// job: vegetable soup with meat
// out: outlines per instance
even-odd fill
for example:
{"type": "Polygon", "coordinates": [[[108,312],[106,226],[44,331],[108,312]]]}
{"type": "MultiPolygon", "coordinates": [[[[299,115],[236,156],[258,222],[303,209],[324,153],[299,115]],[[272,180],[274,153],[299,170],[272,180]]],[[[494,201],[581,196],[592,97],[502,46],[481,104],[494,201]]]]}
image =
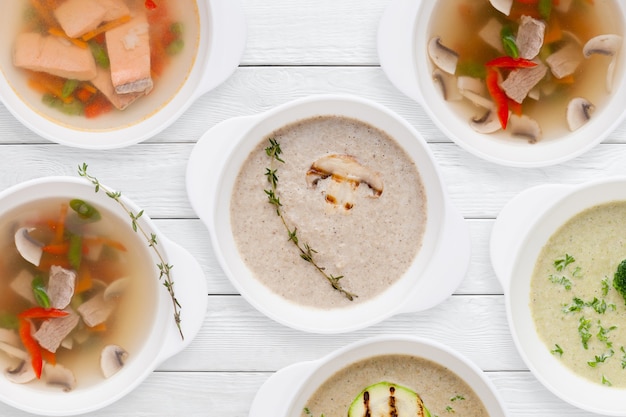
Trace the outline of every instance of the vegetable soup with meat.
{"type": "Polygon", "coordinates": [[[46,199],[33,202],[4,214],[0,220],[0,248],[4,256],[0,259],[0,363],[4,376],[12,382],[69,391],[96,383],[112,376],[137,354],[150,331],[155,308],[156,286],[152,274],[146,272],[146,265],[154,266],[150,256],[130,225],[111,213],[82,200],[46,199]]]}
{"type": "Polygon", "coordinates": [[[194,63],[199,39],[199,16],[195,0],[153,0],[22,0],[14,2],[13,11],[8,10],[19,24],[6,22],[15,34],[10,45],[10,56],[5,55],[0,63],[7,79],[16,92],[31,107],[48,118],[73,126],[106,129],[120,125],[121,120],[140,121],[166,104],[183,85],[194,63]],[[119,112],[131,113],[131,117],[120,119],[119,112]]]}
{"type": "Polygon", "coordinates": [[[434,10],[427,43],[433,70],[433,79],[441,89],[443,97],[475,131],[486,134],[505,131],[508,137],[526,139],[529,143],[562,136],[581,127],[606,105],[622,72],[617,63],[617,57],[622,49],[623,24],[619,5],[613,0],[440,0],[434,10]]]}

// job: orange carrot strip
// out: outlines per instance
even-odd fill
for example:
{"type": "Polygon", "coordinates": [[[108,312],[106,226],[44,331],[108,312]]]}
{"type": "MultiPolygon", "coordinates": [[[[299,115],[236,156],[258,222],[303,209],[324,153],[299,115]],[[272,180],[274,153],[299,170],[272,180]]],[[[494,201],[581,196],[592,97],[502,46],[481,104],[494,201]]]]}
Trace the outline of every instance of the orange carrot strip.
{"type": "Polygon", "coordinates": [[[102,244],[113,248],[122,251],[126,251],[125,246],[121,243],[117,241],[108,238],[102,237],[83,237],[83,243],[89,245],[95,245],[102,244]]]}
{"type": "Polygon", "coordinates": [[[48,253],[55,255],[65,255],[68,253],[69,249],[69,244],[67,243],[63,243],[59,244],[54,244],[46,245],[42,247],[42,251],[48,253]]]}
{"type": "Polygon", "coordinates": [[[88,44],[85,42],[81,40],[76,38],[72,38],[66,35],[61,29],[55,28],[51,28],[47,30],[50,35],[51,35],[63,38],[69,41],[75,45],[83,49],[84,49],[88,48],[88,44]]]}
{"type": "Polygon", "coordinates": [[[88,330],[95,332],[103,332],[107,330],[107,327],[105,322],[101,323],[91,327],[87,327],[88,330]]]}
{"type": "Polygon", "coordinates": [[[56,365],[56,354],[52,352],[51,352],[44,348],[40,349],[43,361],[44,361],[52,365],[56,365]]]}
{"type": "Polygon", "coordinates": [[[92,288],[93,283],[93,279],[90,270],[81,263],[81,266],[77,278],[75,289],[75,293],[78,294],[86,291],[92,288]]]}
{"type": "Polygon", "coordinates": [[[63,241],[65,230],[65,223],[67,215],[68,209],[68,204],[62,204],[56,230],[55,231],[55,237],[54,242],[59,243],[63,241]]]}
{"type": "Polygon", "coordinates": [[[58,77],[51,76],[41,73],[33,73],[33,77],[32,75],[27,82],[28,86],[36,91],[44,93],[49,93],[53,95],[62,100],[66,103],[70,103],[74,100],[73,97],[69,97],[65,98],[62,97],[62,91],[64,80],[58,77]]]}
{"type": "Polygon", "coordinates": [[[80,38],[84,41],[88,41],[102,33],[103,33],[127,22],[131,19],[130,15],[126,15],[119,18],[106,23],[93,30],[88,32],[80,38]]]}
{"type": "Polygon", "coordinates": [[[548,23],[544,37],[544,44],[548,44],[556,42],[561,40],[563,35],[559,19],[557,18],[555,14],[552,14],[548,23]]]}

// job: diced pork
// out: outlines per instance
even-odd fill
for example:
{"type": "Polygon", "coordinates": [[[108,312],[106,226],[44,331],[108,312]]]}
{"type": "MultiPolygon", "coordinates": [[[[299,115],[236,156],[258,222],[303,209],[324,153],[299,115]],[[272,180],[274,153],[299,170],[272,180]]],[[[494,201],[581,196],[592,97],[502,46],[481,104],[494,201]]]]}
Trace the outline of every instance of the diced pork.
{"type": "Polygon", "coordinates": [[[118,94],[137,93],[149,93],[154,85],[151,76],[151,68],[149,34],[149,27],[145,15],[138,15],[128,22],[111,30],[106,32],[107,49],[110,62],[112,84],[118,94]]]}
{"type": "Polygon", "coordinates": [[[519,50],[520,57],[532,60],[538,55],[543,43],[546,26],[544,22],[525,15],[522,16],[516,39],[519,50]]]}
{"type": "Polygon", "coordinates": [[[87,326],[92,327],[100,324],[106,321],[115,308],[115,303],[105,300],[103,293],[99,293],[78,307],[77,311],[81,316],[87,326]]]}
{"type": "Polygon", "coordinates": [[[13,57],[14,65],[18,67],[47,73],[69,79],[84,80],[90,80],[96,76],[96,63],[89,49],[76,46],[61,38],[54,36],[43,36],[37,33],[22,33],[17,36],[13,57]]]}
{"type": "Polygon", "coordinates": [[[63,341],[78,324],[81,318],[73,311],[67,311],[71,314],[63,317],[53,318],[48,319],[42,323],[38,330],[34,333],[33,337],[37,340],[41,347],[51,352],[56,352],[63,341]]]}
{"type": "Polygon", "coordinates": [[[76,273],[73,271],[65,269],[59,266],[53,265],[50,270],[49,280],[47,290],[50,301],[51,307],[59,309],[63,309],[68,306],[73,296],[76,282],[76,273]]]}
{"type": "Polygon", "coordinates": [[[530,68],[522,68],[511,71],[507,78],[503,81],[501,86],[509,98],[510,98],[519,103],[523,101],[531,90],[544,78],[547,72],[547,68],[544,64],[539,62],[537,66],[530,68]]]}
{"type": "MultiPolygon", "coordinates": [[[[117,109],[122,110],[126,108],[138,98],[146,94],[144,93],[117,94],[111,80],[111,74],[108,69],[98,68],[98,74],[91,82],[117,109]]],[[[102,245],[101,245],[96,249],[90,250],[87,256],[92,260],[96,260],[101,251],[102,245]]]]}
{"type": "Polygon", "coordinates": [[[583,57],[581,47],[573,43],[570,43],[552,54],[546,58],[546,64],[549,66],[552,73],[555,77],[560,79],[566,76],[573,74],[582,61],[583,57]]]}
{"type": "Polygon", "coordinates": [[[104,22],[114,20],[129,14],[129,9],[123,0],[67,0],[54,10],[54,15],[67,36],[74,38],[80,37],[86,33],[95,29],[104,22]]]}
{"type": "Polygon", "coordinates": [[[10,284],[10,288],[17,294],[26,300],[31,304],[37,304],[33,293],[32,286],[32,282],[34,278],[33,274],[28,271],[29,270],[24,269],[12,280],[10,284]]]}

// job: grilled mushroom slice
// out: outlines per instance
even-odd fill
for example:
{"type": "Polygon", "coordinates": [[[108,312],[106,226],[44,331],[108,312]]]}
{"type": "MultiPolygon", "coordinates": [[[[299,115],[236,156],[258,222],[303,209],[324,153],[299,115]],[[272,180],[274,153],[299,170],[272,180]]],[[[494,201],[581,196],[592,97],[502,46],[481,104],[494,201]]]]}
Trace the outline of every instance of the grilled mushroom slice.
{"type": "Polygon", "coordinates": [[[103,374],[106,379],[110,377],[122,369],[128,356],[128,354],[124,349],[117,345],[108,345],[103,348],[101,353],[100,360],[101,369],[103,374]]]}
{"type": "Polygon", "coordinates": [[[43,372],[45,377],[46,383],[49,385],[62,387],[63,391],[68,392],[74,389],[76,385],[76,379],[74,373],[69,369],[59,364],[53,365],[45,363],[43,372]]]}
{"type": "Polygon", "coordinates": [[[42,248],[43,244],[32,238],[29,233],[33,228],[22,227],[17,230],[14,237],[17,250],[24,259],[35,266],[39,266],[39,265],[43,252],[42,248]]]}
{"type": "Polygon", "coordinates": [[[458,53],[447,47],[442,44],[440,37],[434,37],[429,41],[428,48],[428,53],[434,64],[442,70],[450,74],[454,74],[456,72],[456,68],[458,61],[458,53]]]}
{"type": "Polygon", "coordinates": [[[14,383],[22,384],[27,383],[35,379],[36,377],[35,373],[32,367],[28,364],[26,360],[21,360],[16,366],[7,368],[4,374],[6,378],[10,381],[14,383]]]}
{"type": "Polygon", "coordinates": [[[567,110],[567,121],[570,131],[574,131],[578,129],[590,120],[592,112],[595,110],[595,106],[590,102],[586,98],[578,97],[573,99],[568,103],[567,110]]]}
{"type": "Polygon", "coordinates": [[[512,135],[515,136],[522,137],[527,139],[529,143],[535,143],[541,139],[542,133],[541,129],[538,123],[526,115],[519,116],[514,114],[509,117],[509,129],[512,135]]]}

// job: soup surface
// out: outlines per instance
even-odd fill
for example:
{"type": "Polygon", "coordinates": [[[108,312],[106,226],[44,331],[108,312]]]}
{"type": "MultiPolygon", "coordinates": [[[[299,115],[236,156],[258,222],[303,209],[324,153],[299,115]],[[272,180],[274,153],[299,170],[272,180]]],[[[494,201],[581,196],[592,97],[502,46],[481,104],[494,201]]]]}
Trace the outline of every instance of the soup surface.
{"type": "Polygon", "coordinates": [[[326,417],[345,417],[353,400],[368,386],[385,381],[406,387],[418,393],[432,416],[456,415],[468,417],[487,417],[488,414],[481,400],[467,383],[448,369],[429,360],[407,355],[384,355],[370,358],[356,362],[339,371],[322,384],[307,402],[301,417],[318,417],[322,415],[326,417]]]}
{"type": "Polygon", "coordinates": [[[531,282],[531,311],[539,335],[548,349],[568,367],[580,375],[600,384],[626,388],[626,321],[624,317],[626,310],[624,298],[613,288],[613,278],[618,266],[626,257],[626,202],[618,201],[589,208],[570,219],[554,233],[543,248],[536,263],[531,282]]]}
{"type": "Polygon", "coordinates": [[[146,2],[142,0],[20,0],[11,3],[0,21],[14,36],[4,38],[6,50],[0,58],[0,66],[11,87],[32,108],[51,120],[73,127],[95,129],[119,128],[140,121],[167,104],[185,82],[195,59],[199,40],[199,14],[195,0],[146,2]]]}
{"type": "Polygon", "coordinates": [[[401,147],[387,134],[361,121],[335,116],[319,116],[288,125],[272,133],[257,146],[246,160],[235,183],[230,206],[232,230],[241,255],[256,277],[274,292],[297,303],[320,308],[342,307],[369,299],[389,288],[409,267],[421,246],[426,220],[426,195],[416,166],[401,147]],[[356,295],[353,301],[334,289],[312,264],[303,260],[276,212],[276,207],[268,203],[266,191],[270,188],[265,172],[271,166],[278,171],[277,194],[281,203],[281,210],[290,229],[296,228],[299,242],[310,246],[318,263],[329,274],[342,277],[340,283],[344,289],[356,295]],[[271,160],[265,151],[270,137],[280,143],[282,163],[271,160]]]}
{"type": "Polygon", "coordinates": [[[428,32],[428,43],[439,37],[440,46],[435,48],[450,68],[442,70],[431,55],[434,79],[444,86],[444,96],[450,106],[477,131],[487,134],[501,131],[505,126],[508,137],[526,139],[531,142],[558,137],[578,128],[606,106],[614,86],[623,78],[621,65],[611,69],[622,48],[623,25],[622,12],[615,0],[514,1],[508,15],[495,9],[488,0],[440,0],[435,7],[428,32]],[[572,117],[568,117],[568,105],[574,98],[582,98],[587,103],[572,104],[572,117]],[[602,48],[599,36],[615,37],[602,48]]]}
{"type": "MultiPolygon", "coordinates": [[[[31,356],[25,361],[25,369],[30,370],[36,367],[35,356],[41,356],[39,366],[44,366],[40,379],[35,378],[27,383],[35,386],[69,390],[83,388],[103,380],[105,371],[101,367],[100,356],[105,346],[116,345],[125,351],[122,362],[132,361],[150,332],[155,311],[156,284],[154,267],[145,245],[122,219],[101,208],[93,206],[99,214],[99,220],[81,218],[69,205],[69,199],[47,199],[33,202],[3,214],[0,220],[0,248],[3,255],[0,261],[0,340],[31,356]],[[74,383],[55,381],[54,372],[47,368],[53,364],[55,368],[63,367],[73,374],[74,383]],[[24,249],[26,240],[40,248],[38,261],[32,246],[24,249]],[[60,311],[66,316],[48,318],[48,313],[60,311]],[[26,233],[25,240],[18,244],[17,234],[26,233]],[[32,337],[24,336],[21,331],[30,327],[32,337]],[[58,324],[65,319],[68,326],[58,324]]],[[[4,369],[17,367],[22,357],[0,347],[0,367],[4,369]]]]}

